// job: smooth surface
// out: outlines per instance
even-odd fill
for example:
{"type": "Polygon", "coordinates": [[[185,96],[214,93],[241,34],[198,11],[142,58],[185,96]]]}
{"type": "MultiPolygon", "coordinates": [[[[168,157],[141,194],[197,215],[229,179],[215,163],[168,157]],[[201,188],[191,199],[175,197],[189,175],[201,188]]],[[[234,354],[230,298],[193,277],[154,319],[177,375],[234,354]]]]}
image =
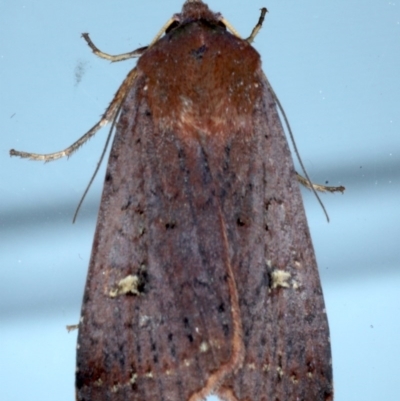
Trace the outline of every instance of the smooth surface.
{"type": "MultiPolygon", "coordinates": [[[[400,329],[400,271],[399,222],[400,122],[398,109],[400,102],[400,4],[375,0],[328,3],[310,0],[300,2],[275,0],[243,2],[214,1],[208,4],[212,10],[220,12],[246,37],[256,22],[262,5],[269,9],[264,26],[253,44],[262,56],[264,69],[287,112],[304,162],[313,181],[347,186],[345,195],[326,195],[322,197],[331,219],[328,225],[315,199],[305,190],[304,198],[323,283],[331,330],[336,401],[396,401],[400,329]]],[[[60,2],[16,0],[0,4],[0,130],[2,139],[0,149],[1,193],[0,212],[0,382],[5,400],[73,400],[76,333],[67,333],[64,326],[78,322],[81,301],[105,167],[101,171],[84,204],[76,225],[71,224],[73,213],[96,164],[108,131],[104,129],[69,160],[62,160],[47,164],[9,158],[9,148],[38,152],[53,152],[68,146],[94,124],[135,62],[131,61],[113,64],[95,57],[80,36],[81,32],[89,32],[95,44],[104,51],[113,54],[126,52],[149,43],[168,18],[181,9],[181,1],[60,2]]]]}

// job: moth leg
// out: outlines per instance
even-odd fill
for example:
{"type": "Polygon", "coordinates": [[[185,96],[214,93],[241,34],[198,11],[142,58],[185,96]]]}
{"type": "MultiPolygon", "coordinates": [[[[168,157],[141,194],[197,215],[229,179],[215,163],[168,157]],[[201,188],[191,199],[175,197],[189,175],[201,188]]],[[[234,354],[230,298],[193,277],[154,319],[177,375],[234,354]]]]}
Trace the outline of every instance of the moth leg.
{"type": "Polygon", "coordinates": [[[306,178],[296,172],[296,177],[300,184],[301,184],[305,187],[311,190],[313,187],[315,191],[322,192],[329,192],[333,193],[335,192],[339,192],[343,193],[345,191],[345,187],[343,186],[329,186],[318,184],[313,183],[311,182],[306,178]]]}
{"type": "Polygon", "coordinates": [[[263,7],[261,10],[261,13],[258,21],[256,25],[253,29],[250,35],[247,39],[245,39],[248,43],[252,43],[260,30],[264,21],[266,13],[268,12],[267,8],[263,7]]]}
{"type": "Polygon", "coordinates": [[[172,17],[167,22],[160,30],[152,41],[149,46],[142,47],[130,52],[117,55],[111,55],[107,53],[102,52],[101,50],[96,47],[90,38],[88,33],[83,33],[82,36],[92,50],[94,54],[101,58],[106,59],[112,62],[116,62],[126,60],[130,58],[134,58],[139,57],[150,47],[160,39],[160,38],[170,26],[174,22],[176,21],[176,18],[172,17]]]}
{"type": "Polygon", "coordinates": [[[78,329],[79,328],[79,324],[76,324],[72,325],[67,325],[66,328],[68,332],[70,332],[78,329]]]}
{"type": "Polygon", "coordinates": [[[121,54],[119,55],[111,55],[103,52],[96,47],[90,38],[88,33],[83,33],[82,36],[92,50],[94,54],[101,58],[106,59],[112,62],[116,62],[126,60],[130,58],[133,58],[141,56],[148,47],[149,46],[142,47],[130,52],[121,54]]]}
{"type": "Polygon", "coordinates": [[[27,158],[33,160],[39,160],[47,162],[55,160],[64,157],[68,157],[93,136],[94,136],[97,131],[108,123],[113,121],[120,108],[120,107],[135,79],[137,74],[135,67],[129,73],[116,93],[112,101],[106,110],[99,122],[94,125],[91,129],[69,147],[61,151],[47,154],[39,154],[20,151],[12,149],[10,151],[10,156],[18,156],[22,158],[27,158]]]}
{"type": "MultiPolygon", "coordinates": [[[[249,37],[244,40],[248,42],[248,43],[252,43],[255,37],[258,33],[262,26],[265,16],[268,11],[265,7],[261,9],[261,14],[258,21],[256,25],[253,29],[249,37]]],[[[233,35],[239,38],[241,38],[240,34],[237,31],[228,20],[227,20],[223,17],[221,17],[220,20],[228,29],[233,35]]]]}

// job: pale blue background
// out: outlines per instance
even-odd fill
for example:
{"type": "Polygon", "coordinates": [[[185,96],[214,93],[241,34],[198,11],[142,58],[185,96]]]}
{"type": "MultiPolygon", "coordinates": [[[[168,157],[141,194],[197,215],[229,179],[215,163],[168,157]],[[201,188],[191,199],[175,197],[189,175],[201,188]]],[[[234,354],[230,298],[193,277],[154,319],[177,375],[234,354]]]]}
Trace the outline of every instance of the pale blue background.
{"type": "MultiPolygon", "coordinates": [[[[398,401],[400,346],[400,215],[400,3],[378,0],[321,1],[267,0],[242,1],[212,0],[210,7],[220,12],[246,37],[258,19],[260,7],[267,6],[270,12],[255,44],[262,56],[265,70],[288,114],[305,164],[313,180],[347,186],[345,195],[324,195],[323,199],[331,218],[331,224],[327,223],[315,199],[306,191],[304,198],[322,278],[331,329],[336,397],[336,401],[398,401]]],[[[98,47],[112,54],[126,52],[149,43],[167,19],[181,8],[181,1],[95,0],[13,0],[0,2],[0,382],[2,400],[72,401],[74,397],[74,376],[76,333],[67,333],[64,325],[77,323],[104,173],[104,166],[86,200],[76,225],[71,224],[73,213],[98,160],[107,132],[103,130],[70,159],[47,164],[9,158],[9,148],[39,152],[57,151],[72,143],[96,122],[135,61],[113,64],[95,57],[80,37],[81,32],[89,32],[98,47]],[[75,78],[79,68],[83,71],[80,83],[75,78]]]]}

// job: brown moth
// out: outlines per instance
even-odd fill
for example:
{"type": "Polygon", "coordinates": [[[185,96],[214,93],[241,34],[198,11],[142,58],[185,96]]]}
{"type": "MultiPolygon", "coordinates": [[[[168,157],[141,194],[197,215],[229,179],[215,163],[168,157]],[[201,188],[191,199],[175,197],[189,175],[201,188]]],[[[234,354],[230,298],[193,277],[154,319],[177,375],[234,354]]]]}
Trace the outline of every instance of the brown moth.
{"type": "Polygon", "coordinates": [[[277,113],[276,98],[261,68],[260,56],[250,43],[260,27],[266,10],[249,40],[242,40],[218,13],[213,13],[201,0],[186,0],[180,14],[176,14],[151,46],[120,56],[110,56],[100,52],[85,33],[85,38],[97,55],[116,61],[140,55],[136,68],[130,72],[101,121],[73,146],[77,147],[108,121],[119,115],[106,175],[79,324],[76,382],[76,398],[81,401],[198,401],[213,393],[228,401],[333,401],[331,354],[328,324],[317,266],[295,170],[282,126],[277,113]]]}
{"type": "Polygon", "coordinates": [[[196,401],[213,392],[225,400],[303,400],[312,401],[332,399],[332,374],[328,324],[316,262],[293,164],[274,100],[262,71],[259,55],[249,43],[228,32],[221,22],[221,18],[200,1],[187,1],[166,34],[143,53],[137,64],[134,79],[124,100],[108,165],[83,303],[78,342],[76,387],[78,400],[196,401]]]}

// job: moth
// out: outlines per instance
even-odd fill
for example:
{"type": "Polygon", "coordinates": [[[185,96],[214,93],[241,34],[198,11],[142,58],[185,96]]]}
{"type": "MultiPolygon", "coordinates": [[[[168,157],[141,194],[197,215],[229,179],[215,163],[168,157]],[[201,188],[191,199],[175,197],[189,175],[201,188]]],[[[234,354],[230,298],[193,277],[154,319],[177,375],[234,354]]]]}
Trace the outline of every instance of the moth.
{"type": "Polygon", "coordinates": [[[129,73],[100,122],[67,150],[48,155],[36,155],[12,150],[10,154],[42,160],[51,160],[70,154],[108,122],[115,122],[116,132],[110,153],[83,300],[77,347],[76,398],[80,401],[199,401],[212,393],[227,401],[290,401],[333,401],[331,350],[328,324],[318,270],[293,162],[277,110],[277,99],[262,70],[260,56],[251,44],[263,21],[267,9],[262,9],[260,20],[248,39],[242,39],[219,13],[214,13],[201,0],[186,0],[180,14],[175,14],[149,46],[118,56],[104,54],[93,43],[87,33],[83,35],[94,53],[113,62],[139,56],[136,67],[129,73]]]}

